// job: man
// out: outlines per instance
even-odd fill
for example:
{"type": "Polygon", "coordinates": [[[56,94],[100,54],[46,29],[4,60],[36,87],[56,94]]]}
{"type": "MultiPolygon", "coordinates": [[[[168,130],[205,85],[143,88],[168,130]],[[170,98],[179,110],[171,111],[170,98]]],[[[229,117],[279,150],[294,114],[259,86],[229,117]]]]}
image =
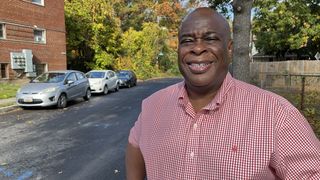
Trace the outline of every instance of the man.
{"type": "Polygon", "coordinates": [[[126,156],[127,180],[143,180],[146,176],[148,180],[193,180],[260,179],[320,179],[320,144],[305,118],[286,100],[276,95],[232,78],[228,71],[228,66],[232,48],[232,41],[230,37],[230,29],[226,20],[216,12],[208,8],[198,8],[188,15],[182,23],[179,32],[179,42],[178,57],[179,69],[184,77],[184,81],[159,91],[144,100],[142,104],[142,111],[130,133],[126,156]]]}

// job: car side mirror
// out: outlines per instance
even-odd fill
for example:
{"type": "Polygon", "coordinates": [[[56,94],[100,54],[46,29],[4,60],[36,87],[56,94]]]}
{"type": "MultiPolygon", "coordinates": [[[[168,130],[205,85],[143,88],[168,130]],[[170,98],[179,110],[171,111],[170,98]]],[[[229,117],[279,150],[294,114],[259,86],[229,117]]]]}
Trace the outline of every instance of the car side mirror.
{"type": "Polygon", "coordinates": [[[107,79],[109,79],[109,77],[104,78],[107,79]]]}
{"type": "Polygon", "coordinates": [[[68,80],[67,83],[69,85],[73,84],[75,82],[71,80],[68,80]]]}
{"type": "Polygon", "coordinates": [[[35,78],[31,78],[33,79],[30,79],[29,83],[33,83],[33,80],[35,80],[35,78]]]}

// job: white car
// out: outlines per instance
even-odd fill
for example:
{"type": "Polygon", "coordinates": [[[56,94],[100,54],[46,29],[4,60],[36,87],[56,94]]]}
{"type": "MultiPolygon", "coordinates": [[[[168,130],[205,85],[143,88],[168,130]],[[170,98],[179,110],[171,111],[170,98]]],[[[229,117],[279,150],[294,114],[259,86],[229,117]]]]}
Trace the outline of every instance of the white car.
{"type": "Polygon", "coordinates": [[[93,70],[86,73],[86,75],[89,81],[90,87],[92,93],[99,93],[106,94],[110,91],[108,90],[118,91],[119,89],[119,80],[115,72],[111,70],[93,70]]]}

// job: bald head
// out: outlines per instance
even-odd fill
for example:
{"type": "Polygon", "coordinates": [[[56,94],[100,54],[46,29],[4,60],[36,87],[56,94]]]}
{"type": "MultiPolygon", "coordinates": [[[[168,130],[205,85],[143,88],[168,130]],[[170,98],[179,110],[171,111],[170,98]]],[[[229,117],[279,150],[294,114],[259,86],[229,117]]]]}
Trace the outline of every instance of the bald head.
{"type": "Polygon", "coordinates": [[[185,17],[180,25],[179,34],[181,34],[181,31],[185,30],[185,27],[196,26],[197,26],[202,23],[203,23],[204,18],[207,19],[208,19],[213,22],[212,25],[218,27],[221,31],[221,32],[225,33],[225,40],[227,40],[227,41],[231,39],[231,35],[229,23],[227,21],[223,16],[214,10],[210,8],[206,7],[202,7],[194,10],[186,16],[185,17]]]}

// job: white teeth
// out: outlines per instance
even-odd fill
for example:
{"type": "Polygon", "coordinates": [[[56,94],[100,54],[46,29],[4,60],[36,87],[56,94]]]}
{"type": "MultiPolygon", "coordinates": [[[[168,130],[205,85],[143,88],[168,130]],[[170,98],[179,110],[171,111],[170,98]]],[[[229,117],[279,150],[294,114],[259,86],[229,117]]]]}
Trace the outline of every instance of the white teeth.
{"type": "Polygon", "coordinates": [[[196,72],[201,73],[199,72],[204,72],[209,68],[211,63],[188,63],[189,68],[193,71],[196,72]]]}
{"type": "Polygon", "coordinates": [[[210,64],[208,63],[192,63],[189,65],[196,67],[204,67],[210,64]]]}

